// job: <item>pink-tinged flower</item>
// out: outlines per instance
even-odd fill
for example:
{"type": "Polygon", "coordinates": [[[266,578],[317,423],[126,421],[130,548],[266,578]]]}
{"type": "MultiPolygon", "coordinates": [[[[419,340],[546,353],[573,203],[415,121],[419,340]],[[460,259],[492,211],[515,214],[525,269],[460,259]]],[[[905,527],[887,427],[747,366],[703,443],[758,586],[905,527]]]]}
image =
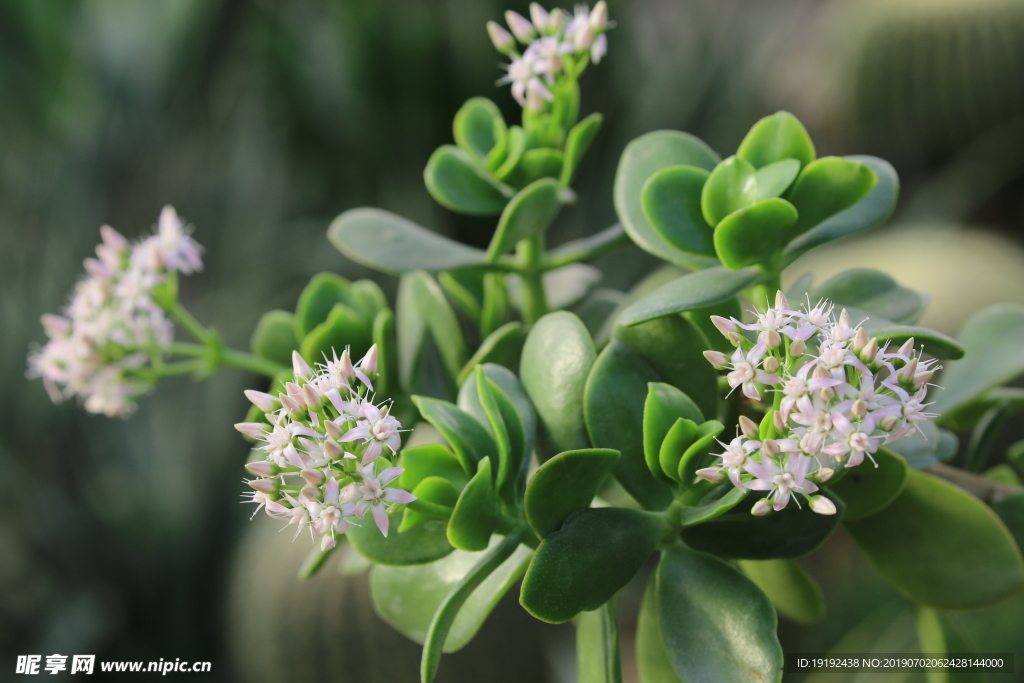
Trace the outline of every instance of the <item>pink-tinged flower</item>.
{"type": "Polygon", "coordinates": [[[496,49],[501,53],[506,54],[515,47],[515,40],[510,33],[494,21],[488,21],[486,26],[490,38],[496,49]]]}
{"type": "Polygon", "coordinates": [[[602,31],[608,27],[609,21],[609,14],[607,4],[605,0],[599,0],[591,11],[589,17],[590,25],[597,31],[602,31]]]}
{"type": "Polygon", "coordinates": [[[755,400],[760,400],[760,394],[755,384],[775,384],[780,382],[778,376],[758,368],[766,349],[763,345],[757,344],[746,356],[740,347],[736,349],[731,358],[732,371],[728,373],[727,380],[731,388],[742,387],[742,393],[748,398],[755,400]]]}
{"type": "Polygon", "coordinates": [[[818,490],[817,485],[806,478],[814,459],[803,455],[792,454],[786,457],[785,464],[781,467],[771,459],[765,458],[763,463],[749,458],[743,469],[754,475],[755,479],[747,483],[747,487],[753,490],[770,491],[768,498],[772,500],[773,508],[777,511],[784,509],[790,500],[793,492],[809,494],[818,490]]]}
{"type": "Polygon", "coordinates": [[[829,499],[824,496],[818,496],[811,497],[811,508],[813,512],[823,515],[831,515],[836,514],[837,509],[834,503],[829,499]]]}
{"type": "Polygon", "coordinates": [[[751,324],[741,324],[740,326],[749,331],[756,331],[758,335],[758,343],[770,348],[777,348],[782,342],[781,332],[788,327],[793,319],[788,310],[768,309],[766,311],[757,315],[756,322],[751,324]]]}
{"type": "Polygon", "coordinates": [[[387,538],[389,525],[386,503],[404,504],[413,502],[417,498],[408,492],[400,489],[385,488],[405,470],[399,467],[391,467],[384,470],[378,475],[374,476],[374,468],[372,463],[359,469],[363,481],[355,487],[359,498],[355,505],[354,510],[357,517],[364,517],[367,511],[371,512],[376,524],[383,535],[387,538]]]}
{"type": "Polygon", "coordinates": [[[536,35],[533,24],[523,16],[509,9],[505,14],[506,21],[513,34],[520,42],[525,44],[530,42],[536,35]]]}
{"type": "Polygon", "coordinates": [[[366,420],[344,434],[341,438],[340,442],[349,442],[362,439],[366,447],[362,460],[363,464],[370,463],[381,455],[385,446],[393,453],[396,453],[401,444],[400,423],[393,417],[388,414],[389,406],[385,407],[383,411],[371,404],[366,404],[363,408],[366,420]]]}
{"type": "Polygon", "coordinates": [[[843,413],[833,413],[832,420],[834,430],[842,437],[824,448],[824,452],[841,461],[848,456],[847,467],[854,467],[860,464],[866,456],[874,461],[871,456],[876,452],[883,437],[872,436],[875,428],[875,422],[871,417],[867,417],[860,423],[854,424],[843,413]]]}
{"type": "Polygon", "coordinates": [[[595,38],[590,50],[591,60],[595,65],[600,63],[602,59],[607,53],[608,49],[607,34],[601,33],[595,38]]]}
{"type": "Polygon", "coordinates": [[[703,352],[704,357],[717,369],[724,369],[728,363],[728,358],[723,352],[712,350],[708,350],[703,352]]]}
{"type": "Polygon", "coordinates": [[[783,385],[783,398],[780,404],[779,410],[784,421],[788,419],[790,412],[799,401],[807,397],[809,393],[817,391],[827,387],[833,387],[841,384],[842,380],[830,377],[807,377],[815,367],[814,362],[807,362],[799,369],[796,374],[786,379],[783,385]]]}
{"type": "MultiPolygon", "coordinates": [[[[758,450],[761,446],[760,441],[750,440],[743,436],[737,436],[728,445],[718,441],[725,451],[715,456],[721,458],[721,465],[716,468],[720,471],[725,470],[732,484],[737,488],[745,491],[746,487],[741,477],[747,463],[751,462],[750,455],[758,450]]],[[[703,478],[708,479],[705,475],[703,478]]]]}
{"type": "Polygon", "coordinates": [[[535,2],[534,2],[529,5],[530,16],[533,26],[542,33],[547,32],[550,21],[550,14],[542,6],[535,2]]]}

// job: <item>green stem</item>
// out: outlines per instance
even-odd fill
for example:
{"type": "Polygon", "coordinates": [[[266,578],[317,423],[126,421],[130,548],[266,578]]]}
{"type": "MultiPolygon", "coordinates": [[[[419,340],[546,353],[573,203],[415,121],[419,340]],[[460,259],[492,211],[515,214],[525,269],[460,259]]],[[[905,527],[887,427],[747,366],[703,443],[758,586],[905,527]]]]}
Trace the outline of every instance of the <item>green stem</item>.
{"type": "Polygon", "coordinates": [[[520,274],[523,286],[523,314],[527,325],[531,325],[548,312],[548,306],[543,281],[543,273],[541,266],[544,251],[543,236],[535,236],[519,242],[517,246],[517,256],[519,257],[521,269],[520,274]]]}
{"type": "Polygon", "coordinates": [[[576,621],[577,639],[577,679],[579,683],[622,683],[622,670],[615,612],[613,601],[609,600],[597,610],[580,614],[576,621]]]}
{"type": "Polygon", "coordinates": [[[211,333],[176,300],[161,302],[162,307],[191,334],[198,341],[204,344],[209,344],[211,333]]]}
{"type": "Polygon", "coordinates": [[[633,244],[632,240],[626,232],[620,230],[616,233],[606,232],[609,236],[605,239],[600,238],[606,233],[600,233],[590,238],[585,238],[563,246],[548,253],[542,264],[543,270],[554,270],[575,263],[590,260],[602,255],[633,244]]]}
{"type": "Polygon", "coordinates": [[[179,363],[163,364],[157,371],[160,377],[165,377],[187,374],[200,371],[207,365],[204,359],[196,359],[179,363]]]}
{"type": "Polygon", "coordinates": [[[252,354],[231,349],[223,349],[221,359],[223,365],[273,378],[289,368],[274,361],[252,354]]]}

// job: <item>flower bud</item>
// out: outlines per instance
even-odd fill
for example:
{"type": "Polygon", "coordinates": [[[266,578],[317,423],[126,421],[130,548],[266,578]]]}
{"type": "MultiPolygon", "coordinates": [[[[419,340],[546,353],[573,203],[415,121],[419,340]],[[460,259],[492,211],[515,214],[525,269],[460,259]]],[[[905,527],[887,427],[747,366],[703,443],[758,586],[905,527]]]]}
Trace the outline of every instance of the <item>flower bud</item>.
{"type": "Polygon", "coordinates": [[[105,225],[100,228],[101,239],[104,244],[114,250],[121,251],[127,248],[129,244],[127,239],[109,225],[105,225]]]}
{"type": "Polygon", "coordinates": [[[321,493],[318,487],[310,485],[302,488],[300,492],[300,495],[310,501],[318,501],[320,497],[321,493]]]}
{"type": "Polygon", "coordinates": [[[815,474],[815,478],[820,482],[823,483],[829,480],[834,474],[834,470],[830,468],[826,467],[820,467],[815,474]]]}
{"type": "Polygon", "coordinates": [[[287,395],[281,395],[280,400],[284,409],[288,412],[288,414],[294,418],[301,416],[303,408],[295,399],[287,395]]]}
{"type": "Polygon", "coordinates": [[[708,350],[703,352],[704,357],[716,368],[724,368],[728,362],[728,357],[723,353],[718,351],[708,350]]]}
{"type": "Polygon", "coordinates": [[[755,503],[751,509],[751,514],[758,516],[764,516],[771,510],[771,506],[766,499],[762,498],[755,503]]]}
{"type": "Polygon", "coordinates": [[[321,541],[320,548],[322,552],[327,552],[335,548],[337,544],[336,537],[332,534],[328,534],[323,537],[321,541]]]}
{"type": "Polygon", "coordinates": [[[782,340],[781,336],[778,331],[773,329],[765,330],[765,343],[769,348],[773,348],[777,347],[781,344],[782,340]]]}
{"type": "Polygon", "coordinates": [[[273,411],[280,407],[280,402],[273,396],[263,392],[252,390],[247,390],[243,393],[255,406],[265,413],[273,411]]]}
{"type": "Polygon", "coordinates": [[[907,339],[897,352],[897,354],[910,358],[914,351],[914,343],[915,341],[913,337],[907,339]]]}
{"type": "Polygon", "coordinates": [[[234,425],[237,430],[247,437],[258,440],[263,439],[266,433],[267,425],[260,423],[238,423],[234,425]]]}
{"type": "Polygon", "coordinates": [[[916,374],[918,366],[918,359],[914,357],[899,371],[899,380],[903,382],[912,382],[916,374]]]}
{"type": "Polygon", "coordinates": [[[863,349],[860,351],[860,359],[866,363],[870,363],[874,361],[879,349],[877,338],[871,338],[863,349]]]}
{"type": "Polygon", "coordinates": [[[504,54],[510,51],[515,46],[515,41],[512,35],[506,30],[494,21],[487,21],[487,30],[493,44],[498,51],[504,54]]]}
{"type": "Polygon", "coordinates": [[[857,332],[854,338],[852,346],[853,350],[859,352],[866,346],[869,340],[866,331],[862,328],[858,328],[857,332]]]}
{"type": "Polygon", "coordinates": [[[342,435],[342,431],[340,427],[333,421],[326,421],[324,425],[326,431],[330,439],[338,439],[342,435]]]}
{"type": "Polygon", "coordinates": [[[302,394],[305,405],[312,409],[318,407],[321,401],[319,394],[312,385],[307,384],[302,386],[302,394]]]}
{"type": "Polygon", "coordinates": [[[550,11],[547,28],[549,34],[555,34],[567,25],[568,21],[564,12],[558,8],[554,8],[550,11]]]}
{"type": "Polygon", "coordinates": [[[378,372],[379,352],[377,344],[373,344],[359,363],[360,368],[368,375],[374,375],[378,372]]]}
{"type": "Polygon", "coordinates": [[[68,319],[58,315],[50,314],[44,314],[40,319],[48,337],[53,338],[61,338],[66,337],[71,328],[71,323],[68,319]]]}
{"type": "Polygon", "coordinates": [[[297,351],[293,351],[292,356],[293,371],[295,378],[301,378],[306,377],[312,374],[312,370],[308,364],[297,351]]]}
{"type": "Polygon", "coordinates": [[[278,488],[278,484],[276,480],[272,479],[261,478],[247,481],[248,485],[255,490],[265,494],[274,493],[278,488]]]}
{"type": "Polygon", "coordinates": [[[928,383],[932,378],[934,374],[934,370],[929,370],[922,372],[915,375],[913,382],[915,390],[919,389],[928,383]]]}
{"type": "Polygon", "coordinates": [[[535,35],[534,28],[530,21],[514,11],[508,10],[505,14],[506,21],[513,34],[522,43],[529,43],[535,35]]]}
{"type": "Polygon", "coordinates": [[[550,20],[550,15],[544,8],[534,1],[529,7],[530,15],[532,22],[536,29],[542,33],[547,32],[550,20]]]}
{"type": "Polygon", "coordinates": [[[591,11],[589,18],[589,22],[592,28],[596,31],[601,31],[608,27],[608,7],[605,0],[600,0],[591,11]]]}
{"type": "Polygon", "coordinates": [[[722,480],[722,474],[720,468],[714,467],[708,467],[706,468],[698,469],[695,474],[701,478],[710,482],[716,483],[722,480]]]}
{"type": "Polygon", "coordinates": [[[758,436],[758,425],[748,417],[741,415],[738,420],[740,429],[745,436],[750,439],[756,439],[758,436]]]}
{"type": "Polygon", "coordinates": [[[762,443],[762,452],[769,457],[774,457],[779,454],[781,450],[780,447],[776,441],[772,439],[765,439],[762,443]]]}
{"type": "Polygon", "coordinates": [[[577,51],[585,51],[590,49],[594,39],[594,31],[590,24],[586,23],[578,29],[573,37],[573,44],[577,51]]]}
{"type": "Polygon", "coordinates": [[[837,511],[835,504],[829,499],[823,496],[815,496],[811,498],[811,508],[815,513],[823,515],[834,515],[837,511]]]}
{"type": "Polygon", "coordinates": [[[820,390],[819,394],[822,401],[828,402],[835,396],[835,392],[833,388],[829,387],[825,387],[820,390]]]}
{"type": "Polygon", "coordinates": [[[768,372],[773,373],[777,371],[780,366],[780,362],[775,356],[769,356],[764,359],[763,364],[764,369],[768,372]]]}
{"type": "Polygon", "coordinates": [[[776,294],[775,299],[775,309],[788,310],[789,308],[788,300],[783,291],[779,290],[776,294]]]}
{"type": "MultiPolygon", "coordinates": [[[[329,459],[334,460],[339,458],[343,452],[342,447],[334,439],[329,439],[324,442],[323,449],[324,453],[329,459]]],[[[326,424],[334,424],[329,422],[326,424]]]]}
{"type": "Polygon", "coordinates": [[[881,420],[879,427],[884,431],[889,432],[893,431],[899,424],[899,418],[896,416],[888,416],[881,420]]]}
{"type": "Polygon", "coordinates": [[[851,415],[856,418],[861,419],[867,414],[867,404],[863,400],[858,398],[851,406],[850,411],[851,415]]]}
{"type": "Polygon", "coordinates": [[[773,420],[773,425],[778,433],[781,434],[785,433],[786,429],[786,422],[782,415],[781,411],[775,411],[773,415],[772,422],[773,420]]]}
{"type": "Polygon", "coordinates": [[[806,342],[803,340],[795,340],[790,346],[790,354],[794,357],[799,357],[803,355],[806,351],[806,342]]]}
{"type": "Polygon", "coordinates": [[[309,484],[312,486],[320,486],[324,480],[324,475],[319,470],[309,469],[305,469],[300,472],[301,477],[309,484]]]}
{"type": "Polygon", "coordinates": [[[274,463],[264,460],[262,461],[257,461],[245,464],[245,467],[248,471],[260,477],[271,477],[279,473],[279,469],[274,463]]]}
{"type": "Polygon", "coordinates": [[[287,382],[285,385],[287,395],[294,401],[300,404],[304,403],[304,400],[301,387],[297,384],[293,382],[287,382]]]}
{"type": "Polygon", "coordinates": [[[732,334],[737,334],[738,328],[734,321],[713,314],[710,318],[715,327],[727,338],[732,334]]]}

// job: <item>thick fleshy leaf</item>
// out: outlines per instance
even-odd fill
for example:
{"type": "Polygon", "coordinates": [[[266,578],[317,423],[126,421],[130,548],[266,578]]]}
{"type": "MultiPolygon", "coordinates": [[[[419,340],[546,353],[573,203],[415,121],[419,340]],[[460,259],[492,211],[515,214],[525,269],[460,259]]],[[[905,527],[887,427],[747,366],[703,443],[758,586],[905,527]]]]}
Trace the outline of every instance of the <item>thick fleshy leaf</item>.
{"type": "Polygon", "coordinates": [[[648,581],[638,617],[636,636],[636,648],[637,666],[640,683],[682,683],[675,670],[667,651],[661,627],[658,605],[657,572],[654,572],[648,581]]]}
{"type": "Polygon", "coordinates": [[[688,435],[690,443],[696,434],[699,425],[703,420],[700,409],[686,394],[671,385],[658,382],[648,383],[648,391],[644,406],[642,429],[644,454],[648,468],[655,477],[671,485],[675,478],[676,468],[663,469],[661,465],[660,454],[663,443],[672,429],[676,431],[675,438],[688,435]],[[679,431],[688,433],[680,435],[679,431]],[[681,426],[678,420],[683,420],[681,426]]]}
{"type": "Polygon", "coordinates": [[[557,452],[585,448],[589,446],[584,419],[583,399],[586,382],[596,357],[593,341],[581,321],[573,314],[566,312],[555,312],[542,317],[529,332],[523,349],[520,370],[522,382],[544,426],[548,438],[557,452]]]}
{"type": "Polygon", "coordinates": [[[397,348],[394,313],[389,309],[385,308],[378,312],[373,321],[372,332],[373,343],[377,346],[378,356],[378,376],[374,383],[375,390],[383,395],[390,395],[392,387],[397,387],[398,380],[397,353],[397,348]]]}
{"type": "Polygon", "coordinates": [[[412,400],[425,420],[432,424],[444,436],[467,473],[476,473],[478,462],[485,457],[497,456],[497,447],[493,438],[478,420],[455,405],[448,402],[421,396],[414,396],[412,400]]]}
{"type": "Polygon", "coordinates": [[[945,387],[932,395],[936,403],[929,409],[940,414],[950,414],[977,398],[987,390],[1005,383],[1024,373],[1024,312],[1024,307],[1010,304],[998,304],[980,311],[969,320],[958,338],[966,352],[964,359],[953,363],[948,363],[938,383],[945,387]]]}
{"type": "Polygon", "coordinates": [[[619,459],[618,451],[607,449],[585,449],[561,453],[542,464],[530,479],[525,495],[525,511],[527,519],[535,532],[542,539],[559,528],[571,514],[587,508],[619,459]]]}
{"type": "Polygon", "coordinates": [[[800,557],[817,549],[836,528],[841,520],[844,508],[842,501],[827,491],[821,491],[835,503],[838,511],[833,515],[820,515],[813,512],[805,503],[801,509],[791,502],[787,508],[761,517],[753,516],[750,511],[755,499],[754,495],[748,496],[744,504],[708,522],[685,527],[682,532],[682,540],[692,548],[725,557],[740,559],[779,559],[800,557]]]}
{"type": "Polygon", "coordinates": [[[508,130],[507,134],[506,153],[504,158],[494,172],[494,176],[501,181],[505,181],[516,169],[526,149],[526,135],[524,130],[519,126],[512,125],[508,130]]]}
{"type": "Polygon", "coordinates": [[[803,167],[815,160],[815,148],[806,130],[800,121],[789,112],[780,111],[761,119],[753,126],[739,146],[737,155],[759,169],[785,159],[796,159],[803,167]]]}
{"type": "Polygon", "coordinates": [[[392,274],[400,274],[416,270],[437,271],[484,265],[487,261],[485,252],[449,239],[388,211],[372,208],[358,208],[344,212],[334,220],[328,230],[328,237],[332,244],[348,258],[363,265],[392,274]]]}
{"type": "Polygon", "coordinates": [[[477,472],[463,490],[457,501],[453,514],[448,522],[447,535],[449,542],[458,549],[469,551],[480,551],[486,549],[492,535],[497,528],[500,521],[500,503],[494,488],[494,479],[489,456],[479,461],[477,472]]]}
{"type": "Polygon", "coordinates": [[[453,122],[453,132],[455,141],[462,149],[476,157],[481,163],[486,162],[492,150],[500,144],[504,144],[504,138],[506,134],[506,126],[502,116],[496,105],[489,99],[482,97],[475,97],[468,100],[455,115],[453,122]]]}
{"type": "Polygon", "coordinates": [[[641,356],[619,340],[612,340],[597,359],[587,381],[583,403],[587,427],[591,443],[597,447],[614,449],[621,453],[621,458],[614,468],[615,479],[643,506],[649,509],[664,509],[671,501],[671,492],[665,484],[656,480],[647,466],[643,446],[643,413],[649,383],[658,382],[660,378],[648,362],[641,356]]]}
{"type": "MultiPolygon", "coordinates": [[[[500,391],[502,398],[507,398],[517,415],[518,422],[522,427],[525,440],[523,444],[524,461],[528,459],[533,447],[536,432],[537,416],[533,406],[519,378],[509,368],[493,363],[485,363],[481,366],[485,375],[500,391]]],[[[507,408],[502,405],[503,417],[507,408]]],[[[509,418],[503,418],[508,422],[509,418]]]]}
{"type": "Polygon", "coordinates": [[[895,169],[887,162],[879,158],[868,156],[850,156],[844,158],[865,164],[873,170],[877,177],[877,183],[868,195],[852,206],[834,215],[795,239],[788,245],[785,254],[785,265],[789,265],[804,253],[829,242],[870,229],[882,223],[889,218],[895,208],[899,192],[899,180],[895,169]]]}
{"type": "Polygon", "coordinates": [[[737,211],[751,207],[758,202],[759,194],[755,168],[748,162],[734,155],[724,160],[715,167],[704,185],[701,196],[701,207],[704,218],[710,226],[717,226],[727,216],[737,211]]]}
{"type": "Polygon", "coordinates": [[[430,520],[398,533],[399,522],[403,512],[390,515],[389,535],[385,538],[369,516],[361,526],[354,526],[346,532],[346,536],[358,553],[375,564],[394,566],[418,565],[435,561],[451,553],[454,549],[447,540],[446,531],[447,522],[442,520],[430,520]]]}
{"type": "Polygon", "coordinates": [[[789,234],[791,238],[802,234],[836,214],[852,206],[866,197],[877,184],[877,174],[868,166],[860,162],[840,157],[823,157],[812,162],[803,169],[787,196],[798,212],[799,217],[789,234]]]}
{"type": "Polygon", "coordinates": [[[877,463],[877,467],[869,460],[865,460],[861,465],[849,469],[842,478],[828,488],[843,500],[846,505],[844,521],[853,521],[873,515],[886,507],[900,494],[906,482],[908,466],[900,456],[882,447],[873,457],[877,463]]]}
{"type": "Polygon", "coordinates": [[[520,241],[543,233],[548,227],[560,210],[562,205],[559,195],[560,190],[557,181],[551,178],[541,178],[526,186],[510,200],[502,213],[498,226],[488,249],[488,260],[492,263],[516,245],[520,241]]]}
{"type": "Polygon", "coordinates": [[[810,297],[813,302],[823,298],[833,301],[838,307],[850,306],[897,323],[913,324],[921,315],[927,303],[927,297],[900,285],[889,275],[873,269],[857,268],[841,272],[812,290],[810,297]]]}
{"type": "Polygon", "coordinates": [[[738,562],[739,569],[759,587],[770,600],[779,614],[801,624],[807,624],[819,621],[825,616],[825,607],[824,598],[820,587],[801,565],[794,560],[776,559],[777,560],[753,561],[746,560],[738,562]]]}
{"type": "Polygon", "coordinates": [[[512,191],[494,178],[485,170],[473,162],[467,153],[453,145],[445,145],[438,148],[431,156],[424,170],[424,178],[427,189],[436,201],[450,210],[471,215],[491,215],[500,213],[512,195],[512,191]]]}
{"type": "MultiPolygon", "coordinates": [[[[645,458],[649,468],[656,477],[671,484],[679,481],[678,468],[683,454],[695,438],[699,427],[696,422],[683,418],[678,418],[660,438],[655,430],[662,425],[649,419],[651,412],[645,409],[644,436],[645,458]]],[[[647,401],[651,400],[650,392],[647,401]]]]}
{"type": "Polygon", "coordinates": [[[308,332],[303,339],[300,348],[302,356],[310,363],[323,362],[334,357],[340,357],[345,348],[349,346],[353,358],[357,360],[364,355],[372,343],[372,329],[352,308],[340,303],[335,305],[325,321],[308,332]]]}
{"type": "Polygon", "coordinates": [[[532,148],[527,143],[527,149],[523,154],[518,165],[510,175],[506,178],[506,182],[516,187],[522,187],[542,178],[558,179],[562,173],[563,163],[563,155],[560,150],[546,147],[532,148]]]}
{"type": "Polygon", "coordinates": [[[485,338],[483,342],[458,375],[457,381],[460,386],[465,382],[474,368],[481,364],[488,363],[514,368],[518,365],[526,338],[526,334],[521,323],[517,321],[513,321],[501,326],[485,338]]]}
{"type": "MultiPolygon", "coordinates": [[[[710,347],[705,335],[687,319],[680,316],[667,316],[629,327],[618,326],[612,335],[643,356],[651,365],[664,381],[682,390],[696,405],[704,417],[717,415],[718,398],[717,373],[704,357],[702,353],[710,347]]],[[[703,420],[690,417],[700,424],[703,420]]]]}
{"type": "MultiPolygon", "coordinates": [[[[404,567],[374,566],[370,574],[370,594],[375,610],[380,617],[407,637],[422,644],[434,614],[444,598],[467,573],[481,560],[485,553],[456,550],[443,559],[423,565],[404,567]]],[[[475,589],[460,609],[448,633],[443,650],[447,653],[458,651],[471,641],[499,601],[524,573],[533,553],[527,546],[520,547],[475,589]]],[[[490,544],[495,547],[501,540],[495,536],[490,544]]]]}
{"type": "Polygon", "coordinates": [[[731,271],[723,267],[716,267],[688,274],[670,282],[649,293],[633,303],[624,310],[619,319],[620,324],[630,326],[660,317],[706,307],[725,302],[735,297],[743,290],[763,280],[763,275],[753,268],[731,271]]]}
{"type": "Polygon", "coordinates": [[[427,444],[403,449],[400,453],[400,465],[404,470],[398,479],[398,486],[403,489],[411,491],[424,479],[430,476],[444,477],[450,481],[460,490],[469,481],[469,475],[464,469],[460,461],[447,446],[440,444],[427,444]]]}
{"type": "Polygon", "coordinates": [[[1013,536],[1019,549],[1024,553],[1024,492],[1016,492],[992,503],[992,509],[1001,519],[1013,536]]]}
{"type": "Polygon", "coordinates": [[[641,195],[643,186],[654,173],[666,167],[684,165],[700,168],[711,172],[720,159],[707,145],[695,137],[683,132],[662,130],[646,134],[632,141],[624,150],[617,169],[614,190],[614,203],[620,222],[638,246],[660,258],[685,268],[701,268],[714,265],[716,260],[711,257],[696,255],[681,251],[662,238],[653,228],[644,216],[641,195]]]}
{"type": "Polygon", "coordinates": [[[575,621],[576,633],[577,683],[622,683],[621,658],[616,616],[611,602],[606,604],[596,610],[581,612],[575,621]]]}
{"type": "Polygon", "coordinates": [[[782,679],[783,653],[776,634],[777,616],[769,600],[753,582],[721,559],[676,544],[665,551],[657,570],[658,603],[661,629],[669,658],[682,681],[725,683],[776,682],[782,679]]]}
{"type": "Polygon", "coordinates": [[[481,316],[481,301],[483,297],[483,280],[488,273],[480,269],[465,269],[460,271],[444,271],[437,274],[437,281],[446,294],[458,310],[464,314],[474,325],[479,325],[481,316]]]}
{"type": "Polygon", "coordinates": [[[597,233],[565,243],[547,252],[545,258],[550,263],[571,263],[586,259],[613,249],[618,246],[625,246],[633,244],[620,224],[615,224],[597,233]]]}
{"type": "Polygon", "coordinates": [[[758,186],[758,196],[760,200],[764,200],[781,196],[788,188],[799,173],[802,164],[796,159],[784,159],[760,168],[756,174],[758,186]]]}
{"type": "Polygon", "coordinates": [[[536,618],[552,623],[560,623],[570,620],[580,612],[597,609],[615,595],[641,568],[667,530],[664,520],[655,514],[625,508],[592,508],[580,512],[566,520],[560,529],[547,536],[539,546],[523,581],[519,602],[536,618]]]}
{"type": "MultiPolygon", "coordinates": [[[[867,316],[868,318],[862,325],[869,336],[877,338],[880,345],[889,342],[890,349],[897,349],[908,339],[913,338],[918,346],[923,346],[926,352],[939,358],[948,359],[958,359],[964,356],[964,349],[956,340],[940,332],[926,328],[915,326],[897,324],[877,316],[867,316]]],[[[857,315],[861,312],[847,306],[851,318],[864,318],[857,315]]]]}
{"type": "Polygon", "coordinates": [[[1024,588],[1024,562],[1012,536],[996,515],[982,502],[953,485],[915,470],[908,470],[906,486],[899,496],[879,513],[846,525],[852,536],[886,578],[899,590],[916,602],[940,609],[973,609],[993,604],[1024,588]]]}
{"type": "Polygon", "coordinates": [[[738,270],[747,266],[768,263],[773,260],[783,245],[788,232],[797,219],[797,210],[786,200],[776,198],[766,200],[735,212],[723,219],[715,229],[714,238],[716,253],[724,265],[731,270],[738,270]]]}
{"type": "Polygon", "coordinates": [[[397,332],[399,359],[399,377],[404,387],[416,390],[420,387],[415,383],[421,363],[426,333],[429,332],[435,343],[444,366],[453,382],[466,363],[467,350],[458,319],[442,290],[433,277],[421,270],[404,275],[400,282],[396,307],[397,313],[397,332]]]}
{"type": "Polygon", "coordinates": [[[684,506],[680,514],[680,522],[684,527],[702,523],[716,518],[724,514],[741,503],[747,495],[746,491],[734,487],[727,483],[716,485],[706,482],[700,482],[688,491],[690,500],[688,505],[684,506]],[[705,491],[706,485],[710,485],[710,490],[698,499],[693,501],[694,494],[705,491]]]}
{"type": "Polygon", "coordinates": [[[509,322],[511,310],[511,301],[509,292],[505,282],[505,275],[497,272],[489,272],[484,275],[483,282],[483,301],[479,323],[481,336],[487,338],[496,330],[509,322]]]}
{"type": "Polygon", "coordinates": [[[707,454],[714,445],[716,437],[725,429],[723,424],[715,420],[711,420],[699,425],[692,441],[679,454],[679,448],[683,445],[674,439],[672,431],[663,443],[659,458],[664,469],[675,463],[675,479],[680,483],[680,489],[685,490],[693,486],[697,471],[702,465],[707,454]]]}
{"type": "Polygon", "coordinates": [[[602,115],[597,112],[586,117],[571,129],[567,137],[564,154],[564,160],[558,185],[563,189],[569,186],[580,163],[600,129],[603,119],[602,115]]]}
{"type": "Polygon", "coordinates": [[[644,215],[652,228],[663,240],[677,249],[706,256],[714,256],[713,229],[706,221],[701,209],[701,194],[710,174],[703,169],[691,166],[672,166],[661,170],[652,175],[642,187],[641,200],[644,215]]]}
{"type": "Polygon", "coordinates": [[[507,457],[499,448],[499,464],[495,479],[499,495],[508,502],[513,503],[518,499],[521,491],[520,480],[528,469],[531,452],[529,448],[532,443],[532,436],[526,434],[524,425],[516,405],[500,386],[486,374],[485,367],[478,369],[478,392],[492,429],[497,436],[499,424],[504,430],[509,440],[507,457]]]}
{"type": "Polygon", "coordinates": [[[313,277],[300,294],[296,307],[295,316],[295,335],[300,341],[315,328],[325,322],[337,304],[351,304],[351,283],[346,279],[333,273],[319,273],[313,277]]]}
{"type": "Polygon", "coordinates": [[[250,346],[253,353],[259,356],[279,363],[284,366],[290,367],[292,352],[299,349],[299,343],[296,337],[294,317],[292,313],[281,310],[271,310],[261,316],[251,337],[250,346]]]}
{"type": "Polygon", "coordinates": [[[460,495],[461,487],[457,486],[449,479],[442,476],[426,476],[411,491],[417,500],[410,506],[406,508],[399,530],[403,532],[432,519],[449,519],[460,495]],[[432,504],[430,512],[438,511],[437,505],[444,510],[444,515],[429,514],[416,507],[425,503],[432,504]]]}

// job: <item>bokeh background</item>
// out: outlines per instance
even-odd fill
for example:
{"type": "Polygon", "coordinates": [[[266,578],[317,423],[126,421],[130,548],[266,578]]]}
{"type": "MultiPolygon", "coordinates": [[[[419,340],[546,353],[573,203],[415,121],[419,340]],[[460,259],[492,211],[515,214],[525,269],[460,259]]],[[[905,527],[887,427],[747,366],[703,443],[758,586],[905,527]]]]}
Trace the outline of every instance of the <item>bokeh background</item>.
{"type": "MultiPolygon", "coordinates": [[[[456,216],[433,203],[422,184],[422,169],[432,149],[450,141],[452,114],[471,95],[489,95],[512,121],[519,111],[506,89],[495,89],[499,60],[482,27],[508,7],[526,13],[525,1],[477,0],[6,0],[0,4],[0,388],[0,681],[12,676],[16,654],[95,653],[102,660],[212,660],[211,681],[416,680],[416,648],[372,619],[363,578],[345,579],[333,567],[303,586],[292,578],[305,550],[238,505],[246,446],[231,427],[246,411],[241,391],[260,380],[228,369],[202,385],[183,378],[165,382],[128,421],[89,416],[72,404],[53,406],[39,383],[25,378],[26,351],[43,340],[38,315],[59,308],[106,222],[132,238],[150,229],[164,203],[176,206],[207,250],[205,272],[183,281],[183,299],[200,320],[217,326],[230,346],[243,347],[262,310],[292,307],[301,288],[316,271],[331,270],[353,278],[370,274],[339,255],[323,237],[331,218],[354,205],[382,206],[470,244],[487,245],[494,221],[456,216]]],[[[610,192],[619,154],[631,138],[657,128],[686,129],[728,154],[756,119],[784,107],[805,121],[822,154],[871,153],[894,162],[904,186],[893,224],[839,252],[830,249],[792,270],[813,269],[820,279],[849,266],[866,265],[893,271],[903,283],[934,293],[926,323],[954,334],[969,314],[994,300],[1024,301],[1024,2],[1001,0],[611,0],[610,55],[583,80],[583,113],[602,111],[606,122],[575,185],[582,199],[551,232],[552,244],[591,233],[615,222],[610,192]]],[[[786,649],[823,652],[841,642],[890,652],[916,648],[909,610],[840,535],[805,563],[824,586],[831,617],[816,628],[781,627],[786,649]]],[[[485,630],[480,640],[449,666],[450,680],[481,680],[479,671],[517,641],[533,669],[515,669],[520,680],[572,680],[571,632],[536,627],[508,604],[508,626],[485,630]]],[[[984,651],[1018,651],[1018,671],[1024,671],[1024,626],[1015,630],[1024,601],[961,617],[960,624],[984,651]]],[[[636,251],[600,261],[606,287],[626,288],[648,272],[655,261],[636,251]]]]}

